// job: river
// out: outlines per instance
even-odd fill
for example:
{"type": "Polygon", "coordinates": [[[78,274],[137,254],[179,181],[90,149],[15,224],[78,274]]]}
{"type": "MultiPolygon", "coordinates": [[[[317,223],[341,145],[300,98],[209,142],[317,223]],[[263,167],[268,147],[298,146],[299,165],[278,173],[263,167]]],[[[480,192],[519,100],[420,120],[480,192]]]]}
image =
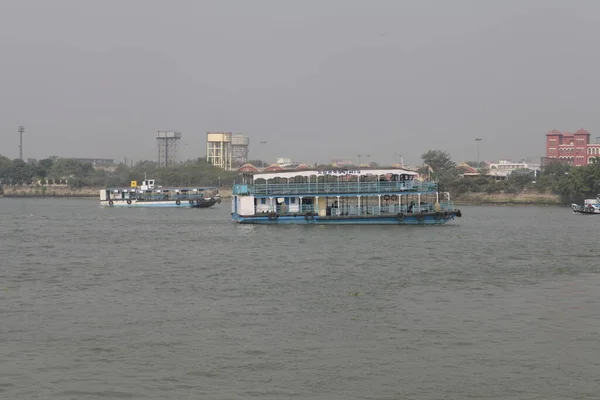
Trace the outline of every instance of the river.
{"type": "Polygon", "coordinates": [[[461,207],[464,216],[444,226],[413,227],[393,226],[247,226],[231,223],[228,201],[211,209],[102,209],[96,201],[69,199],[3,199],[0,207],[0,399],[247,399],[252,397],[270,399],[597,399],[600,392],[600,317],[599,216],[572,215],[569,207],[461,207]]]}

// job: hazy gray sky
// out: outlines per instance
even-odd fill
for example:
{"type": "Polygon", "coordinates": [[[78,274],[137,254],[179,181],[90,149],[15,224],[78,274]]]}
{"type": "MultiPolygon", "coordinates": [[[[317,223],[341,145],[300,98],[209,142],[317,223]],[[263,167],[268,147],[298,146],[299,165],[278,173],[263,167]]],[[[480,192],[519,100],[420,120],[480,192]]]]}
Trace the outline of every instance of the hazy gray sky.
{"type": "Polygon", "coordinates": [[[251,157],[286,157],[309,162],[355,157],[358,152],[383,162],[391,162],[399,151],[408,163],[417,163],[426,149],[448,150],[456,160],[476,159],[475,136],[481,136],[481,159],[515,158],[544,155],[544,134],[552,129],[573,131],[582,127],[600,137],[599,76],[600,1],[535,0],[455,0],[451,1],[353,0],[102,0],[1,0],[0,7],[0,154],[18,157],[17,125],[26,125],[24,157],[62,156],[155,159],[155,130],[181,130],[183,158],[205,155],[206,131],[240,131],[251,137],[251,157]]]}

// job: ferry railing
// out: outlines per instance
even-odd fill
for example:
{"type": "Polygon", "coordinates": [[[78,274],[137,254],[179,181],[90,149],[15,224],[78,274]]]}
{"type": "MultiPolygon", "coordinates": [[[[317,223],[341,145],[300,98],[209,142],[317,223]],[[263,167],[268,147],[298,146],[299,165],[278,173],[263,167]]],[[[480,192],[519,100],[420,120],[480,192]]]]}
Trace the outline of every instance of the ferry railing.
{"type": "Polygon", "coordinates": [[[433,182],[395,181],[380,181],[376,182],[338,182],[316,183],[282,183],[278,184],[260,183],[251,185],[234,185],[234,194],[273,195],[302,195],[307,194],[320,195],[327,194],[376,194],[410,192],[429,192],[437,190],[437,183],[433,182]]]}
{"type": "MultiPolygon", "coordinates": [[[[416,204],[412,205],[384,204],[380,206],[358,205],[354,204],[350,205],[345,205],[338,208],[335,207],[331,208],[331,215],[337,216],[342,215],[358,216],[359,215],[395,215],[399,213],[404,213],[435,212],[436,208],[434,203],[425,203],[420,205],[416,204]]],[[[291,207],[288,205],[272,205],[256,211],[259,213],[269,213],[274,212],[280,214],[286,214],[314,212],[321,211],[314,205],[301,205],[298,207],[291,207]]],[[[439,202],[441,211],[454,209],[452,202],[439,202]]]]}
{"type": "Polygon", "coordinates": [[[311,212],[315,212],[315,206],[313,205],[301,205],[300,208],[300,212],[302,213],[311,212]]]}
{"type": "Polygon", "coordinates": [[[233,194],[242,195],[246,195],[251,194],[250,188],[248,185],[244,184],[234,184],[233,187],[233,191],[232,189],[233,194]]]}
{"type": "MultiPolygon", "coordinates": [[[[394,215],[400,213],[404,213],[435,212],[436,210],[435,204],[431,203],[419,204],[412,205],[385,204],[381,206],[355,205],[349,205],[331,209],[331,215],[348,215],[352,216],[361,215],[394,215]]],[[[440,203],[440,210],[442,211],[449,210],[447,211],[453,210],[453,204],[450,202],[440,203]]]]}
{"type": "Polygon", "coordinates": [[[315,205],[303,205],[294,207],[293,204],[291,208],[289,205],[282,206],[284,205],[272,205],[270,206],[262,207],[256,210],[259,213],[270,213],[274,212],[278,214],[289,214],[300,213],[304,214],[307,212],[315,212],[316,208],[315,205]]]}
{"type": "Polygon", "coordinates": [[[291,207],[288,205],[283,206],[281,205],[277,205],[279,206],[271,207],[271,209],[275,209],[277,213],[301,213],[303,214],[307,212],[315,212],[315,206],[313,205],[302,205],[295,207],[291,207]]]}
{"type": "Polygon", "coordinates": [[[216,195],[216,193],[206,192],[193,192],[195,193],[179,194],[156,193],[150,194],[133,194],[132,192],[130,196],[126,196],[122,199],[129,199],[148,200],[157,201],[178,200],[183,201],[192,200],[196,200],[201,199],[207,196],[216,195]]]}

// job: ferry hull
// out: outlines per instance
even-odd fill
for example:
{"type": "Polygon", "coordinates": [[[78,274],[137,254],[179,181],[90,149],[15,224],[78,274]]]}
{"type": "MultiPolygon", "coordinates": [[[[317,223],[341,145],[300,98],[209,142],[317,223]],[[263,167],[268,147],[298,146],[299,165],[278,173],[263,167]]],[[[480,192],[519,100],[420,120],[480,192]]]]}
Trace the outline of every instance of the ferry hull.
{"type": "Polygon", "coordinates": [[[133,200],[129,202],[123,200],[114,201],[100,201],[101,206],[110,207],[134,207],[138,208],[142,207],[147,208],[206,208],[211,207],[216,204],[221,202],[218,200],[212,200],[204,202],[199,204],[195,202],[191,203],[187,200],[178,202],[180,203],[178,205],[176,201],[137,201],[133,200]]]}
{"type": "Polygon", "coordinates": [[[433,215],[425,215],[422,220],[419,220],[416,215],[407,215],[401,220],[394,216],[366,216],[362,217],[358,216],[323,217],[315,216],[311,219],[307,219],[304,215],[292,216],[280,216],[274,219],[267,216],[243,216],[236,214],[232,214],[232,218],[236,223],[245,224],[278,225],[443,225],[453,220],[458,216],[453,212],[446,218],[437,218],[433,215]]]}

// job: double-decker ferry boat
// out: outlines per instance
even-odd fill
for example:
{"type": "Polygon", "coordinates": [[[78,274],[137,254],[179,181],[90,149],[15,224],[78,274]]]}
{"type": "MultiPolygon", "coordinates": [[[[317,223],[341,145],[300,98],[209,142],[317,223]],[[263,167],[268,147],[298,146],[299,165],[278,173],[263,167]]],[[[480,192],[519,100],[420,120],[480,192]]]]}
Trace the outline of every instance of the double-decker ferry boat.
{"type": "Polygon", "coordinates": [[[599,193],[595,199],[585,199],[583,205],[579,205],[574,203],[572,205],[572,209],[574,213],[579,214],[600,214],[600,195],[599,193]]]}
{"type": "Polygon", "coordinates": [[[265,173],[244,174],[242,183],[233,185],[232,204],[232,217],[235,222],[246,224],[389,224],[412,225],[440,225],[462,216],[461,211],[454,208],[448,192],[437,192],[437,183],[419,180],[417,173],[406,169],[392,168],[393,169],[329,170],[302,170],[265,173]]]}
{"type": "Polygon", "coordinates": [[[145,179],[139,187],[136,181],[131,181],[130,188],[108,188],[100,190],[100,203],[102,206],[119,207],[180,207],[203,208],[211,207],[216,204],[221,203],[218,187],[207,187],[187,188],[167,187],[157,186],[154,179],[145,179]]]}

